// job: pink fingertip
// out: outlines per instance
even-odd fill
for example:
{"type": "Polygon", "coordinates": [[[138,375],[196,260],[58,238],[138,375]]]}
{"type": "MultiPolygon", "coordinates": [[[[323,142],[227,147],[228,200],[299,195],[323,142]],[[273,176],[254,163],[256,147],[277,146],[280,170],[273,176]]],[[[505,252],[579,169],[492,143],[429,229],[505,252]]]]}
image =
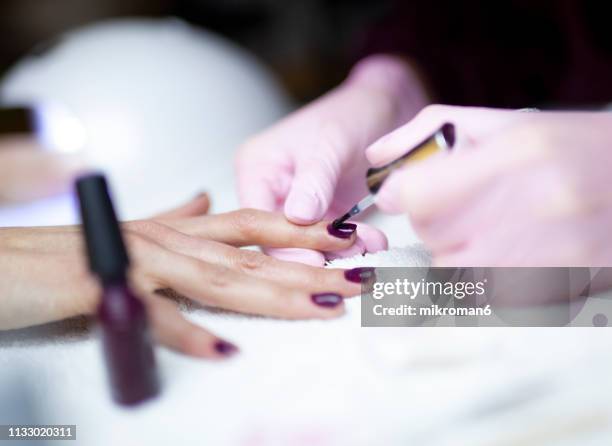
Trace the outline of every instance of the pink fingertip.
{"type": "Polygon", "coordinates": [[[404,175],[399,171],[392,174],[385,182],[376,196],[376,206],[383,212],[390,214],[398,214],[404,211],[401,204],[401,193],[404,182],[404,175]]]}
{"type": "Polygon", "coordinates": [[[330,252],[326,253],[326,260],[333,260],[335,259],[353,257],[358,255],[362,255],[366,253],[366,247],[364,241],[357,238],[354,244],[348,248],[338,251],[330,252]]]}
{"type": "Polygon", "coordinates": [[[383,152],[381,152],[382,147],[390,140],[390,135],[385,135],[377,140],[365,149],[365,154],[368,161],[373,167],[377,167],[382,164],[385,157],[383,152]]]}
{"type": "Polygon", "coordinates": [[[269,255],[280,260],[300,263],[312,266],[321,267],[325,265],[325,258],[323,254],[317,251],[307,249],[295,248],[269,248],[264,251],[269,255]]]}
{"type": "Polygon", "coordinates": [[[285,203],[284,212],[288,220],[298,224],[310,224],[319,220],[321,216],[321,208],[319,200],[316,196],[297,192],[291,192],[285,203]]]}
{"type": "Polygon", "coordinates": [[[359,225],[357,230],[358,234],[358,240],[362,241],[364,245],[365,252],[370,253],[374,253],[379,251],[388,250],[388,240],[386,236],[383,232],[378,229],[368,225],[359,225]]]}

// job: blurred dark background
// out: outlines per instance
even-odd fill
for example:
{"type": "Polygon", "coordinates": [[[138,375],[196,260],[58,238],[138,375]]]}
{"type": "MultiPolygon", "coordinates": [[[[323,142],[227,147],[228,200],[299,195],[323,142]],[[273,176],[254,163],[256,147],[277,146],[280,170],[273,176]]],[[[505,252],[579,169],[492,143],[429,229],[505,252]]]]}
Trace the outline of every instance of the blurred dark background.
{"type": "Polygon", "coordinates": [[[0,5],[0,73],[40,42],[48,41],[65,30],[103,19],[127,16],[141,16],[156,17],[175,16],[223,35],[253,52],[273,70],[298,101],[311,99],[341,81],[356,57],[354,42],[360,39],[360,32],[373,22],[384,16],[389,10],[390,1],[331,0],[297,1],[268,0],[1,0],[0,5]]]}
{"type": "Polygon", "coordinates": [[[39,43],[50,40],[65,30],[103,19],[130,16],[164,17],[175,16],[221,34],[253,52],[273,70],[291,94],[299,101],[310,100],[340,82],[359,58],[373,52],[387,51],[401,54],[415,60],[430,83],[438,102],[516,107],[551,105],[587,106],[612,102],[612,44],[611,31],[612,3],[592,0],[484,1],[309,0],[305,1],[261,0],[3,0],[0,4],[0,73],[39,43]]]}

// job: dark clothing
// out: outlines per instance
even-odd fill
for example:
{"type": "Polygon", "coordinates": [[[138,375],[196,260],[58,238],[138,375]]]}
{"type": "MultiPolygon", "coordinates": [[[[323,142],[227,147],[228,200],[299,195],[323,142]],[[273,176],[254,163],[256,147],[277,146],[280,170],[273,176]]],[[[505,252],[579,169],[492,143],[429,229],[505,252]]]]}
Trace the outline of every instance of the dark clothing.
{"type": "Polygon", "coordinates": [[[416,61],[430,84],[437,101],[456,105],[478,105],[517,108],[531,106],[565,106],[580,107],[612,102],[612,2],[591,0],[446,1],[429,0],[396,2],[387,16],[368,32],[361,55],[378,52],[390,52],[402,54],[416,61]]]}

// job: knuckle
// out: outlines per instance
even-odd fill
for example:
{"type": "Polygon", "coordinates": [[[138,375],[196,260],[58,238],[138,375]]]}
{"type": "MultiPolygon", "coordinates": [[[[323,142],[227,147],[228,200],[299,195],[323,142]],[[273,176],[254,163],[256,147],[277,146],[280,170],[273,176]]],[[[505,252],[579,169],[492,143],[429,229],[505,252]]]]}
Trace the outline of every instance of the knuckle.
{"type": "Polygon", "coordinates": [[[244,271],[254,271],[260,269],[268,264],[268,259],[266,256],[255,251],[245,250],[240,250],[235,256],[234,264],[244,271]]]}
{"type": "Polygon", "coordinates": [[[201,266],[202,272],[208,274],[202,274],[209,277],[209,283],[211,287],[216,288],[227,288],[231,285],[232,279],[232,274],[230,269],[223,267],[214,267],[211,271],[209,266],[201,266]]]}
{"type": "Polygon", "coordinates": [[[247,208],[236,211],[231,214],[230,225],[240,234],[247,237],[256,235],[261,230],[258,218],[260,215],[258,210],[247,208]]]}

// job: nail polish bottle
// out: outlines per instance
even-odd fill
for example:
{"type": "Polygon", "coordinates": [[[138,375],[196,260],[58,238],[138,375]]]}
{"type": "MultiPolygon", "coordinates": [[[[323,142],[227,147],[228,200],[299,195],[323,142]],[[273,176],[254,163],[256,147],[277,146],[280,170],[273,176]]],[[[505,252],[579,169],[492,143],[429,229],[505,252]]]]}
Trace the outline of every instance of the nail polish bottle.
{"type": "Polygon", "coordinates": [[[84,176],[76,181],[76,185],[90,269],[98,278],[102,286],[102,298],[96,314],[101,330],[104,357],[113,397],[116,402],[123,405],[135,405],[153,397],[160,391],[153,349],[153,342],[149,332],[146,308],[130,289],[127,280],[129,260],[104,176],[99,174],[84,176]]]}

